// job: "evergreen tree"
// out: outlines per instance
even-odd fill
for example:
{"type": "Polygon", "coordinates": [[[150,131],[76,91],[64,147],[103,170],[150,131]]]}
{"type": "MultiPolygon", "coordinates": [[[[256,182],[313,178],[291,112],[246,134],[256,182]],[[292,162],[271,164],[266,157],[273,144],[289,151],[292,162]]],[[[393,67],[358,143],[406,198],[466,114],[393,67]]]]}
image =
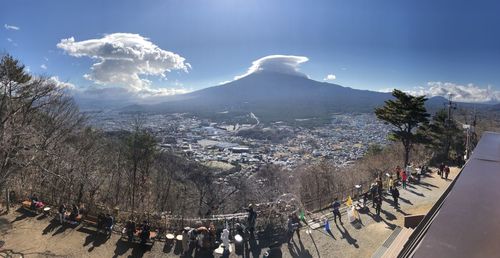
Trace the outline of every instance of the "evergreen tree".
{"type": "Polygon", "coordinates": [[[389,135],[389,139],[393,141],[401,141],[404,147],[404,166],[406,167],[409,162],[410,152],[413,144],[425,142],[425,137],[419,133],[421,128],[428,123],[429,114],[427,112],[424,104],[427,99],[425,96],[412,96],[394,88],[392,94],[396,99],[386,100],[384,106],[375,109],[375,113],[378,118],[392,125],[394,128],[389,135]]]}
{"type": "Polygon", "coordinates": [[[447,161],[452,161],[460,163],[463,161],[463,157],[465,150],[464,141],[465,143],[464,135],[455,120],[448,119],[448,115],[445,109],[442,109],[434,115],[430,124],[425,129],[425,133],[429,140],[426,147],[434,151],[434,160],[438,162],[447,161]]]}

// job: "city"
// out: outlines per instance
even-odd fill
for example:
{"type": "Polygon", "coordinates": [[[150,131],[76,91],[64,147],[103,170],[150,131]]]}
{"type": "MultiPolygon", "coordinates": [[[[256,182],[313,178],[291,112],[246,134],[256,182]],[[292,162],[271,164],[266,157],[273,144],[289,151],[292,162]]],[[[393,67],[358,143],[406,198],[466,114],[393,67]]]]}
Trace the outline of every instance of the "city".
{"type": "MultiPolygon", "coordinates": [[[[343,167],[362,157],[369,146],[374,144],[383,146],[388,142],[386,137],[389,130],[389,126],[380,121],[372,114],[334,114],[331,118],[331,123],[313,128],[289,125],[284,122],[275,122],[268,125],[259,124],[258,118],[254,124],[231,124],[211,122],[207,119],[200,119],[188,114],[175,114],[140,114],[142,126],[158,139],[160,149],[173,152],[208,166],[227,171],[235,166],[241,166],[242,171],[249,172],[255,171],[259,166],[271,164],[291,169],[303,164],[309,164],[322,159],[328,159],[338,166],[343,167]],[[244,132],[258,132],[253,134],[244,132]]],[[[137,115],[115,111],[88,112],[92,124],[106,132],[111,132],[123,130],[132,131],[137,115]]],[[[307,119],[301,119],[305,124],[307,119]]]]}

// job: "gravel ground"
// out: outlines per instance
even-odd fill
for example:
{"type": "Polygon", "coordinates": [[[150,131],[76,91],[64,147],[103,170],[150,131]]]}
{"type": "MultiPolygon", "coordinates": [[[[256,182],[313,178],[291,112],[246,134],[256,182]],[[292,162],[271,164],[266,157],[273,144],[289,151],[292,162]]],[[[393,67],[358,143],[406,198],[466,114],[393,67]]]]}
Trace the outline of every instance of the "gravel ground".
{"type": "MultiPolygon", "coordinates": [[[[451,181],[442,179],[435,173],[422,179],[422,184],[409,186],[406,190],[401,189],[400,209],[396,210],[392,205],[392,201],[386,200],[382,206],[381,218],[377,218],[372,207],[368,213],[360,213],[362,225],[356,226],[346,222],[347,217],[343,214],[343,224],[336,224],[330,219],[331,232],[327,232],[322,228],[312,231],[308,235],[304,226],[301,231],[301,240],[295,235],[291,245],[283,244],[281,248],[284,257],[370,257],[391,233],[396,226],[402,226],[404,215],[425,214],[442,194],[451,181]]],[[[146,251],[136,247],[132,247],[119,241],[119,235],[112,235],[110,239],[101,238],[80,229],[64,228],[57,223],[50,223],[48,218],[33,217],[21,212],[15,211],[0,217],[0,245],[0,257],[21,257],[21,254],[27,257],[179,257],[174,248],[170,248],[162,242],[156,242],[152,249],[146,251]]],[[[258,241],[250,241],[248,250],[244,252],[246,257],[261,257],[268,248],[260,247],[258,241]]],[[[453,168],[450,176],[451,180],[456,176],[458,169],[453,168]]],[[[199,254],[195,257],[214,257],[206,254],[199,254]]],[[[228,257],[242,257],[233,253],[228,257]]],[[[330,211],[325,211],[324,215],[329,215],[330,211]]]]}

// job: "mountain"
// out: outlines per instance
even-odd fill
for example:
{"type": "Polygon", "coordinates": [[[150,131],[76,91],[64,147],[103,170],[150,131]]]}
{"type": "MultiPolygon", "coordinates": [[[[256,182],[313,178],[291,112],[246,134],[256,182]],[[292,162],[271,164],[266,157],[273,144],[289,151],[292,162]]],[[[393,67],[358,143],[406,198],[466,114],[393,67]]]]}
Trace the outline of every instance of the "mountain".
{"type": "Polygon", "coordinates": [[[391,94],[362,90],[358,90],[328,83],[315,81],[301,76],[272,72],[261,71],[222,85],[207,88],[190,93],[170,97],[163,103],[152,105],[130,106],[124,109],[128,111],[173,112],[190,112],[203,116],[209,116],[227,113],[240,114],[253,112],[263,121],[274,121],[291,119],[329,116],[335,112],[372,112],[374,107],[378,106],[390,98],[391,94]]]}
{"type": "MultiPolygon", "coordinates": [[[[379,106],[392,97],[390,93],[385,93],[366,90],[360,90],[329,83],[312,80],[307,77],[267,71],[259,71],[237,80],[221,85],[207,88],[186,94],[172,96],[167,98],[162,103],[150,105],[135,105],[126,107],[122,111],[140,111],[164,113],[187,112],[200,116],[213,118],[248,115],[252,111],[262,122],[279,121],[292,121],[296,119],[311,118],[329,118],[332,113],[345,112],[373,112],[374,108],[379,106]]],[[[441,97],[433,97],[428,102],[430,108],[441,108],[446,100],[441,97]]]]}

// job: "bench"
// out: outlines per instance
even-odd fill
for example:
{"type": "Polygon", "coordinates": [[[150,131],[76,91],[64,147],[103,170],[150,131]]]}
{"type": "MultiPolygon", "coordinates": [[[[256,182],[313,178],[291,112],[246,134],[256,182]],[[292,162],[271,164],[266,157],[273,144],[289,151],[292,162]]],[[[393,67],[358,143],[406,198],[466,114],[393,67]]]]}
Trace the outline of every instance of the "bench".
{"type": "Polygon", "coordinates": [[[65,217],[67,222],[72,225],[77,225],[81,223],[82,222],[82,218],[83,218],[82,214],[78,214],[75,218],[74,220],[70,220],[69,218],[71,214],[71,212],[67,211],[65,213],[65,217]]]}
{"type": "Polygon", "coordinates": [[[97,229],[98,224],[98,220],[97,216],[90,215],[86,215],[83,219],[83,222],[86,227],[92,227],[96,229],[97,229]]]}
{"type": "Polygon", "coordinates": [[[32,209],[32,201],[28,200],[26,200],[22,202],[22,208],[27,211],[36,214],[40,214],[45,206],[45,205],[42,206],[38,208],[32,209]]]}
{"type": "MultiPolygon", "coordinates": [[[[150,231],[149,235],[149,239],[147,240],[145,244],[149,246],[152,246],[154,243],[158,235],[159,234],[155,231],[150,231]]],[[[141,230],[136,230],[136,231],[132,240],[132,243],[140,244],[141,242],[140,236],[141,232],[141,230]]],[[[122,231],[121,241],[128,242],[128,236],[126,232],[126,231],[125,227],[122,231]]]]}

